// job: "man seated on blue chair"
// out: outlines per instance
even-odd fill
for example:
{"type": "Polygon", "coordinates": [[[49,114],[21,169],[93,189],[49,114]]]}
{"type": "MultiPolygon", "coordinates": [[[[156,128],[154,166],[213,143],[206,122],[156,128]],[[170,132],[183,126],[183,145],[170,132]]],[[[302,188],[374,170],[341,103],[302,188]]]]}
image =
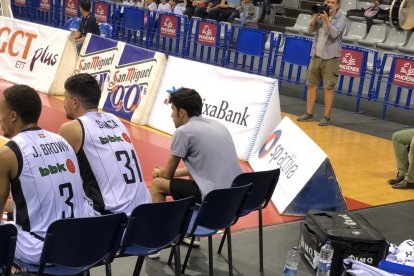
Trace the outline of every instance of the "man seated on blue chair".
{"type": "Polygon", "coordinates": [[[13,137],[7,144],[0,148],[0,213],[3,213],[10,191],[13,199],[14,221],[18,231],[18,235],[15,254],[15,258],[27,263],[38,264],[43,247],[43,243],[48,226],[57,219],[84,217],[89,215],[92,211],[84,195],[76,154],[68,142],[58,135],[40,128],[37,123],[41,112],[42,105],[40,97],[34,89],[25,85],[15,85],[6,89],[0,97],[0,123],[3,135],[9,138],[13,137]]]}
{"type": "Polygon", "coordinates": [[[92,5],[90,0],[81,0],[79,6],[80,4],[80,11],[82,16],[82,20],[79,27],[78,31],[74,32],[72,32],[71,36],[75,41],[78,53],[79,54],[86,36],[88,32],[89,33],[94,34],[99,36],[100,34],[99,26],[98,25],[96,19],[91,13],[91,9],[92,5]]]}
{"type": "Polygon", "coordinates": [[[196,201],[201,202],[202,198],[212,190],[230,187],[234,178],[242,173],[238,160],[233,140],[229,132],[225,126],[216,120],[209,119],[202,117],[202,100],[198,92],[193,89],[185,88],[180,88],[170,96],[172,112],[171,116],[176,128],[172,138],[172,144],[170,150],[170,157],[165,167],[158,167],[154,168],[152,173],[153,179],[151,190],[151,194],[153,202],[160,202],[165,201],[166,196],[170,195],[175,199],[186,198],[184,197],[194,196],[196,201]],[[185,164],[185,168],[177,168],[182,159],[185,164]],[[184,179],[179,177],[189,177],[189,179],[184,179]]]}

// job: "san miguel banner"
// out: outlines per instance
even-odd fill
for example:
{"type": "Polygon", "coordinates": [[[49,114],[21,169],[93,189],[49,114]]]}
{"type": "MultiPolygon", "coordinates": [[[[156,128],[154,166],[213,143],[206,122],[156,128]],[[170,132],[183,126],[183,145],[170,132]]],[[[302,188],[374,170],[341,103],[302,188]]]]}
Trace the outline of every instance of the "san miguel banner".
{"type": "Polygon", "coordinates": [[[362,72],[363,52],[343,48],[341,52],[339,71],[340,74],[352,77],[360,77],[362,72]]]}
{"type": "Polygon", "coordinates": [[[247,161],[252,153],[256,150],[257,143],[261,144],[270,132],[280,120],[280,106],[277,88],[277,80],[269,78],[246,73],[170,56],[168,59],[164,74],[149,118],[148,125],[161,131],[171,134],[176,130],[171,117],[171,107],[168,101],[169,95],[181,87],[193,88],[200,93],[203,103],[202,116],[220,121],[228,128],[233,138],[239,158],[247,161]]]}
{"type": "Polygon", "coordinates": [[[251,158],[249,162],[254,171],[263,171],[278,168],[280,168],[280,176],[275,190],[272,197],[272,201],[276,207],[279,213],[293,215],[305,215],[309,209],[330,210],[342,211],[346,209],[346,205],[338,184],[332,167],[326,154],[292,121],[286,116],[280,123],[271,133],[255,155],[251,158]]]}
{"type": "Polygon", "coordinates": [[[108,3],[102,2],[95,2],[94,5],[94,15],[98,23],[107,23],[108,21],[108,9],[109,11],[108,3]]]}
{"type": "Polygon", "coordinates": [[[63,93],[63,85],[57,84],[57,82],[65,81],[61,79],[67,76],[67,70],[72,71],[76,60],[76,55],[71,54],[65,55],[66,51],[72,50],[76,51],[74,44],[68,45],[70,32],[63,30],[50,27],[4,17],[0,17],[0,36],[2,40],[2,46],[0,49],[1,58],[0,69],[0,78],[15,83],[24,83],[34,88],[40,92],[58,94],[63,93]],[[64,69],[60,64],[64,60],[64,69]],[[59,91],[56,90],[51,86],[58,87],[59,91]]]}
{"type": "Polygon", "coordinates": [[[102,91],[103,91],[105,86],[109,81],[121,54],[120,47],[118,41],[107,39],[100,36],[88,34],[81,50],[79,56],[75,69],[74,74],[84,73],[88,73],[96,78],[102,91]]]}
{"type": "Polygon", "coordinates": [[[65,7],[64,5],[65,16],[71,17],[75,17],[78,16],[78,0],[65,0],[65,7]]]}
{"type": "Polygon", "coordinates": [[[392,81],[393,84],[409,88],[414,88],[414,60],[401,58],[395,58],[395,67],[393,76],[392,81]]]}

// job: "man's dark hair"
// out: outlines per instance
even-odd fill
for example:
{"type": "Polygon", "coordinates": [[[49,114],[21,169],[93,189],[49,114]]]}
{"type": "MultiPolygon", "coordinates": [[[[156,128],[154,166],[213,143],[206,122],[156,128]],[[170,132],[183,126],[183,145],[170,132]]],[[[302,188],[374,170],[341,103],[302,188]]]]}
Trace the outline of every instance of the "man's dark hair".
{"type": "Polygon", "coordinates": [[[91,6],[91,1],[89,0],[81,0],[80,3],[80,7],[85,11],[90,12],[91,8],[92,4],[91,6]]]}
{"type": "Polygon", "coordinates": [[[79,98],[83,107],[87,109],[97,108],[98,106],[101,95],[101,91],[99,86],[95,78],[89,74],[85,73],[74,75],[68,78],[65,82],[64,87],[67,92],[72,96],[79,98]]]}
{"type": "Polygon", "coordinates": [[[174,104],[174,106],[178,109],[182,109],[186,110],[189,117],[197,116],[201,115],[202,111],[202,100],[199,94],[196,90],[187,88],[179,88],[176,92],[170,95],[170,103],[174,104]]]}
{"type": "Polygon", "coordinates": [[[39,118],[41,113],[42,107],[42,103],[40,98],[37,92],[32,88],[26,85],[14,85],[4,90],[3,94],[7,105],[12,111],[16,112],[19,117],[21,118],[22,122],[26,124],[33,123],[37,124],[39,118]]]}

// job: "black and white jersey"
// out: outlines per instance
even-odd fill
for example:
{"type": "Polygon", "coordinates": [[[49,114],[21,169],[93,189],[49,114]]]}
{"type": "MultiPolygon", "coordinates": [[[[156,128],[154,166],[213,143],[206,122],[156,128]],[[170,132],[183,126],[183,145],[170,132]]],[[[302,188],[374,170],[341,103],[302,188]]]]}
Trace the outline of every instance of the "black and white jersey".
{"type": "Polygon", "coordinates": [[[44,237],[48,227],[53,221],[63,218],[84,217],[90,214],[84,192],[82,188],[82,181],[76,155],[73,149],[64,138],[58,135],[38,128],[33,128],[21,132],[5,145],[15,153],[18,163],[18,172],[15,179],[11,179],[10,183],[14,206],[14,220],[19,229],[30,233],[36,237],[44,237]]]}
{"type": "Polygon", "coordinates": [[[122,122],[114,115],[106,112],[89,112],[78,119],[82,126],[83,130],[83,143],[80,150],[77,154],[84,186],[85,193],[93,202],[94,209],[102,214],[113,212],[124,212],[129,215],[134,208],[140,204],[152,202],[148,189],[145,185],[138,157],[126,128],[122,122]]]}

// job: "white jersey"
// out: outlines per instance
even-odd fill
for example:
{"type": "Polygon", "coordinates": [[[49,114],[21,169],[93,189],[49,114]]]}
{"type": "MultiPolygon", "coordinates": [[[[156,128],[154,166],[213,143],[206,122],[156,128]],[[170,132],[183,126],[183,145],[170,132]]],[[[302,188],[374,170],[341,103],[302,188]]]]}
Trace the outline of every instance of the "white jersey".
{"type": "Polygon", "coordinates": [[[83,143],[81,148],[77,155],[84,184],[84,189],[87,196],[93,200],[93,206],[96,211],[102,214],[116,212],[125,212],[128,216],[134,208],[139,205],[145,203],[151,203],[151,198],[149,192],[145,184],[138,157],[125,126],[115,115],[104,112],[89,112],[78,119],[82,126],[83,130],[83,143]]]}
{"type": "Polygon", "coordinates": [[[14,220],[19,232],[16,249],[16,257],[28,262],[35,263],[39,261],[45,235],[48,227],[53,221],[64,218],[83,217],[87,216],[91,213],[82,188],[82,181],[76,155],[72,147],[59,135],[37,128],[33,128],[24,131],[15,136],[11,141],[6,144],[15,154],[18,162],[18,173],[15,179],[11,180],[11,191],[14,206],[14,220]]]}

